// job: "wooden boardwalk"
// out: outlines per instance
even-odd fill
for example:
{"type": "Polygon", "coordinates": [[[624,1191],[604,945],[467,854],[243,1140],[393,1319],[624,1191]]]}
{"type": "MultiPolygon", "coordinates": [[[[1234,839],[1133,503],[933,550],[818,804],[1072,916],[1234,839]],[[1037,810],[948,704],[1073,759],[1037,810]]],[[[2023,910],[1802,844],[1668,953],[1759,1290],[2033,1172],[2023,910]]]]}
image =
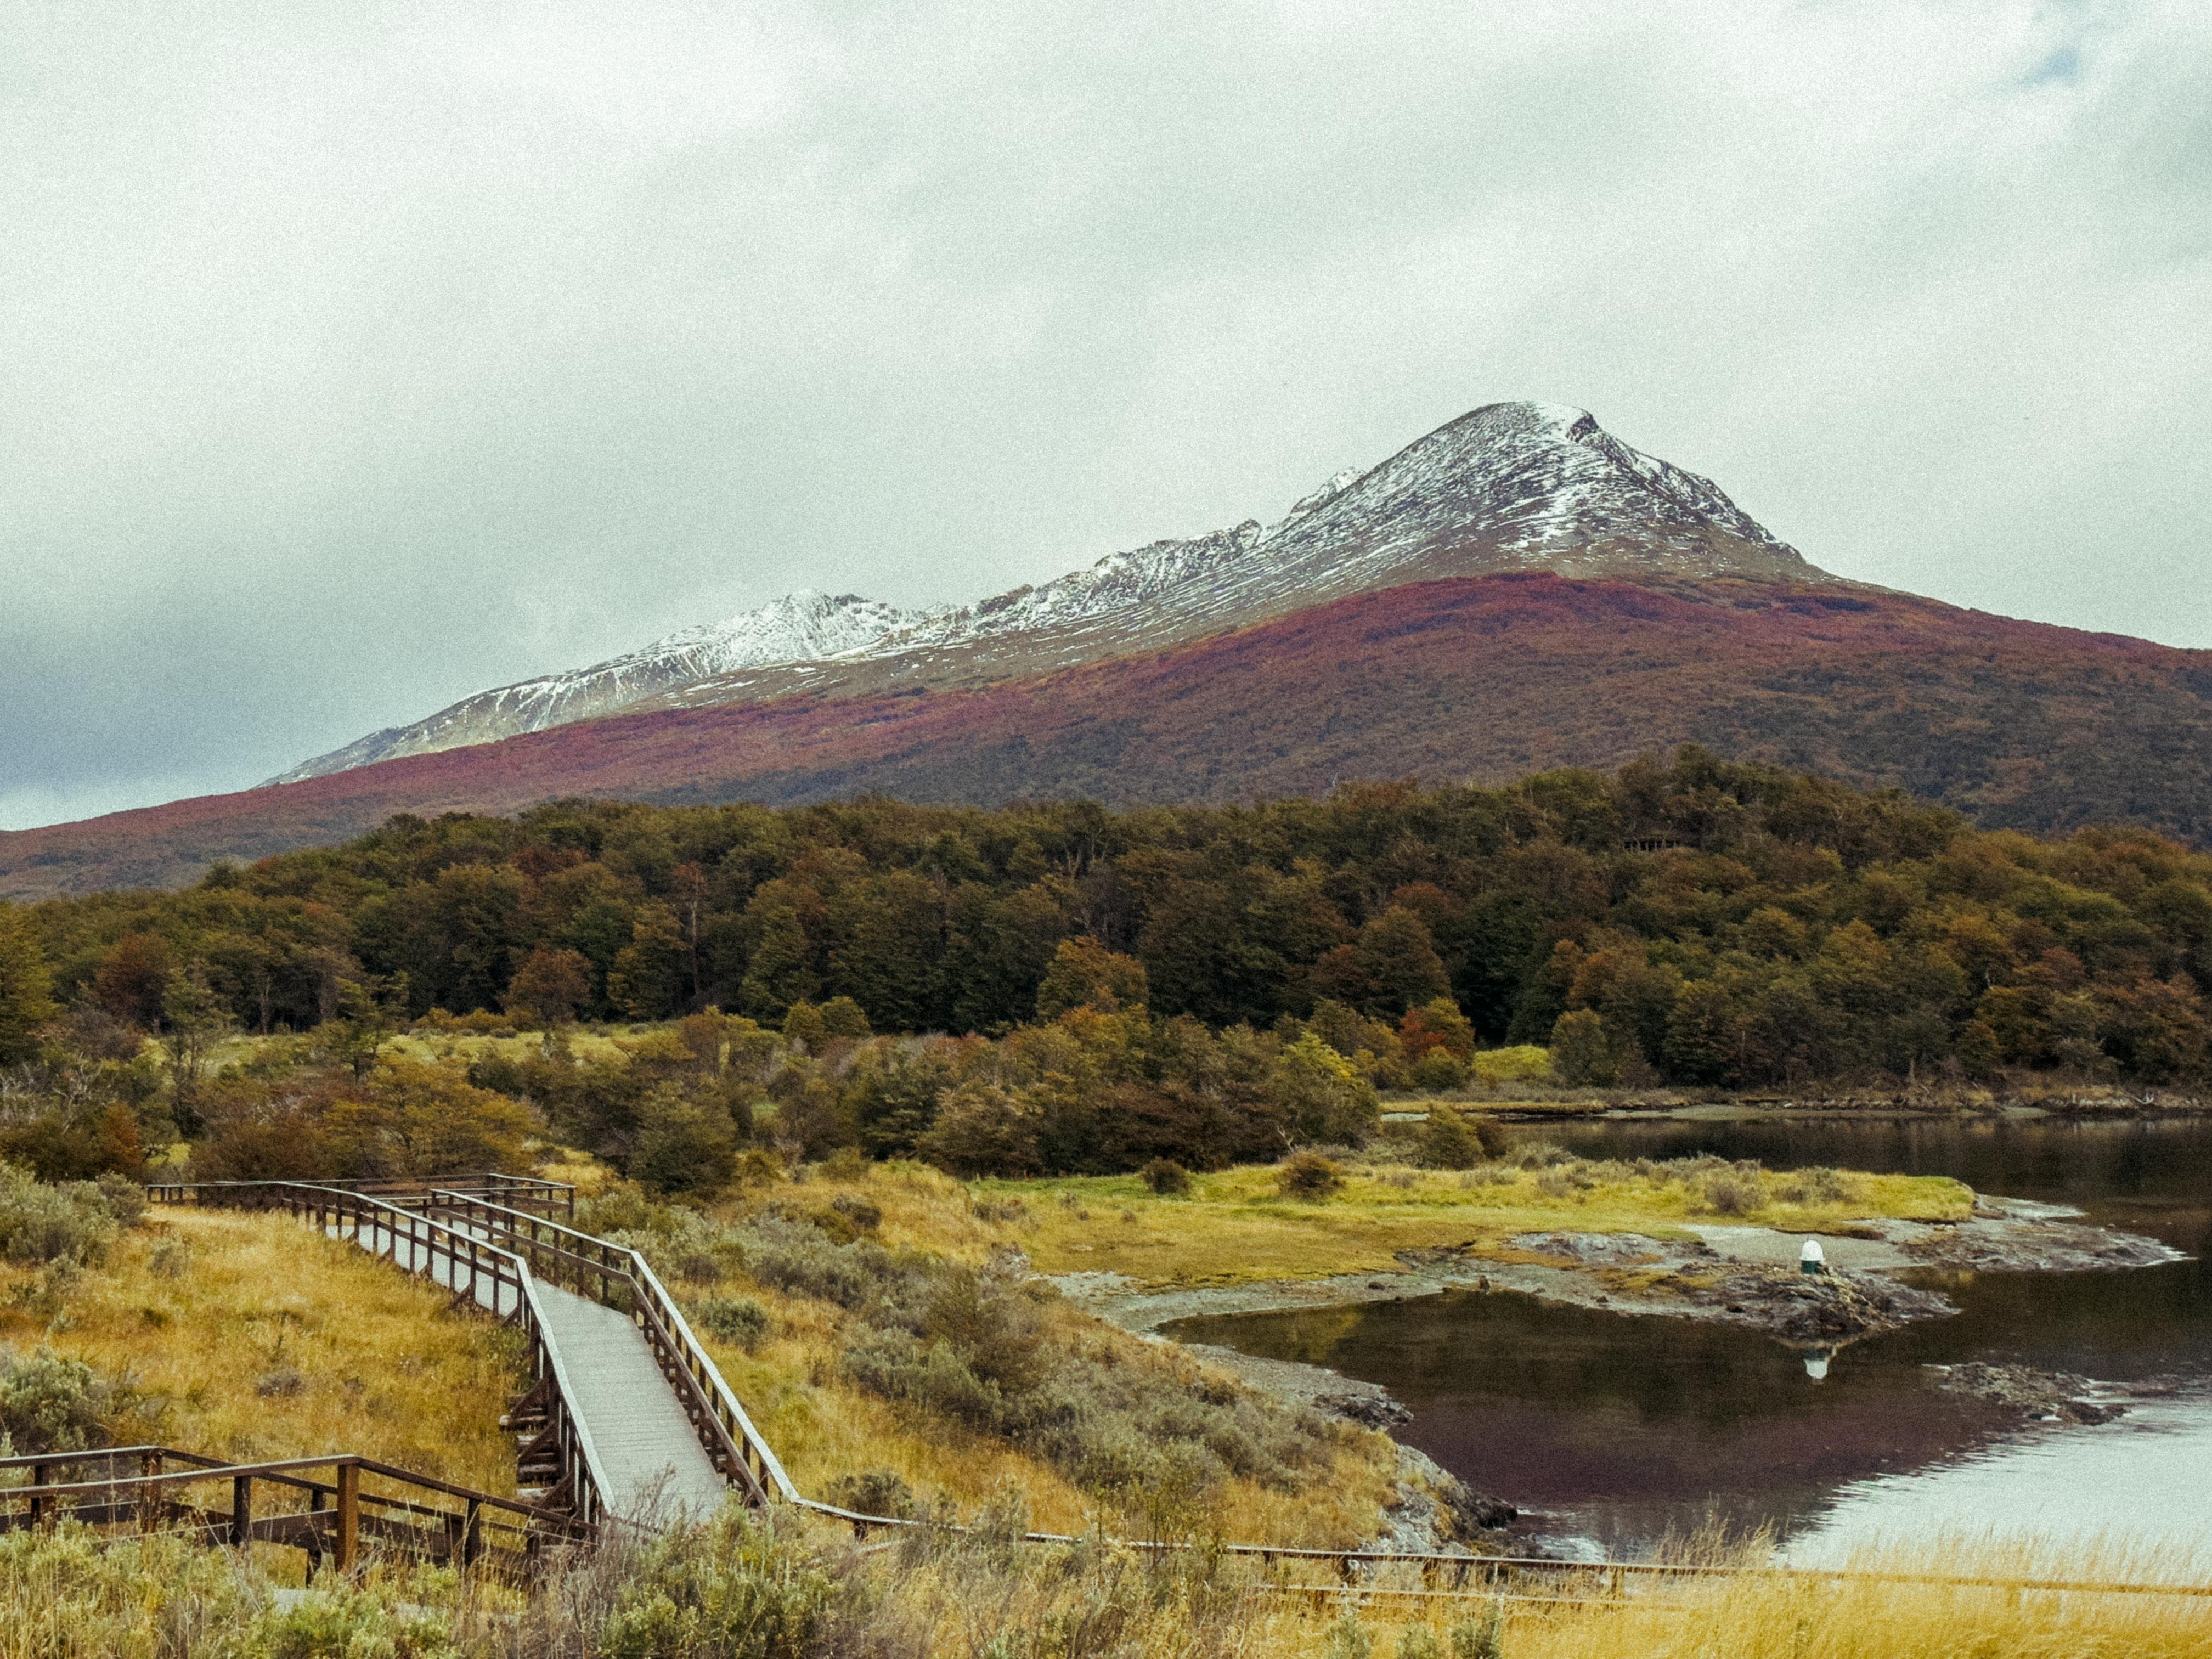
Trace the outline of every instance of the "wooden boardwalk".
{"type": "MultiPolygon", "coordinates": [[[[611,1488],[603,1497],[611,1512],[630,1519],[672,1519],[679,1510],[701,1518],[718,1510],[732,1489],[714,1467],[637,1325],[624,1314],[541,1279],[536,1290],[547,1334],[557,1348],[571,1388],[571,1406],[587,1432],[611,1488]]],[[[402,1240],[392,1258],[410,1271],[424,1270],[432,1280],[453,1289],[450,1261],[402,1240]]],[[[518,1293],[481,1282],[474,1299],[496,1315],[513,1312],[518,1293]]],[[[331,1237],[345,1236],[334,1225],[331,1237]]]]}

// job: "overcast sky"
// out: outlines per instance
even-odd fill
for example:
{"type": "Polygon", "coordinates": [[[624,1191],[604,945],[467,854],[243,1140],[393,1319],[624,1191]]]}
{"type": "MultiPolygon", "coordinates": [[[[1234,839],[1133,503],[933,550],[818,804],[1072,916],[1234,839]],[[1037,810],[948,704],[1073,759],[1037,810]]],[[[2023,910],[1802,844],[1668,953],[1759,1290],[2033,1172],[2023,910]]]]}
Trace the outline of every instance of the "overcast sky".
{"type": "Polygon", "coordinates": [[[1474,404],[1522,396],[1583,405],[1623,441],[1711,476],[1767,526],[1829,569],[2009,614],[2212,646],[2212,6],[2173,4],[1627,0],[1109,3],[448,3],[0,1],[0,828],[236,787],[490,684],[584,663],[804,586],[915,603],[971,599],[1138,544],[1279,511],[1342,465],[1370,464],[1474,404]]]}

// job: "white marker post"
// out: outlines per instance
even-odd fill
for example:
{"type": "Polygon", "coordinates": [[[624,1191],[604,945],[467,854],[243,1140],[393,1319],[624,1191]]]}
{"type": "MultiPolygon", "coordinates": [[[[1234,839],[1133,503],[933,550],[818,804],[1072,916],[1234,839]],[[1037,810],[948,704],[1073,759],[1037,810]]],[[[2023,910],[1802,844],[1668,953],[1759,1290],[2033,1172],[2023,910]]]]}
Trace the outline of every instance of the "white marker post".
{"type": "Polygon", "coordinates": [[[1817,1239],[1808,1239],[1802,1247],[1801,1253],[1801,1273],[1807,1275],[1821,1275],[1826,1272],[1824,1250],[1817,1239]]]}

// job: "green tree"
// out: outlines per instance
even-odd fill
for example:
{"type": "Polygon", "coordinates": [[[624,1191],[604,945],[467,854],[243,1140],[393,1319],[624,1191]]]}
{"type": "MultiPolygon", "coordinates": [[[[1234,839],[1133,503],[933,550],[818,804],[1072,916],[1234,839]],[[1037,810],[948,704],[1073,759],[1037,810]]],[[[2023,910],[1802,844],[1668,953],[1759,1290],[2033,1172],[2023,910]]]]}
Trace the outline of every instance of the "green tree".
{"type": "Polygon", "coordinates": [[[837,937],[830,956],[830,981],[837,992],[858,1002],[876,1030],[912,1032],[941,1028],[945,1022],[945,991],[941,967],[947,944],[945,902],[937,887],[911,872],[894,870],[875,879],[851,884],[831,906],[832,925],[837,937]]]}
{"type": "Polygon", "coordinates": [[[30,1058],[37,1048],[35,1034],[39,1027],[56,1016],[58,1010],[52,998],[52,977],[39,941],[21,914],[11,906],[0,902],[0,1065],[13,1064],[30,1058]]]}
{"type": "Polygon", "coordinates": [[[1298,1139],[1310,1143],[1358,1146],[1364,1144],[1380,1123],[1380,1105],[1374,1087],[1352,1063],[1310,1030],[1284,1048],[1273,1069],[1270,1093],[1288,1113],[1298,1139]]]}
{"type": "Polygon", "coordinates": [[[1619,1080],[1619,1063],[1603,1018],[1592,1009],[1572,1009],[1559,1017],[1551,1035],[1552,1066],[1559,1081],[1571,1086],[1610,1086],[1619,1080]]]}
{"type": "Polygon", "coordinates": [[[951,1079],[949,1066],[930,1050],[911,1051],[887,1040],[862,1051],[842,1091],[844,1111],[858,1127],[863,1146],[878,1158],[910,1155],[935,1121],[941,1097],[951,1079]]]}
{"type": "Polygon", "coordinates": [[[649,1096],[641,1109],[636,1149],[629,1160],[627,1174],[657,1192],[711,1194],[726,1186],[735,1172],[738,1134],[729,1114],[712,1102],[687,1098],[678,1091],[665,1085],[649,1096]]]}
{"type": "Polygon", "coordinates": [[[179,1127],[189,1137],[196,1133],[202,1121],[196,1104],[207,1060],[216,1047],[234,1030],[227,1006],[209,987],[204,974],[198,970],[172,973],[163,992],[161,1042],[169,1060],[173,1115],[179,1127]]]}
{"type": "Polygon", "coordinates": [[[682,1003],[690,952],[676,914],[665,904],[649,903],[640,906],[634,917],[630,942],[617,953],[608,976],[608,997],[612,1005],[635,1020],[657,1020],[671,1017],[682,1003]]]}
{"type": "Polygon", "coordinates": [[[1735,1072],[1734,1011],[1726,988],[1711,980],[1686,981],[1678,992],[1663,1044],[1664,1073],[1672,1082],[1711,1085],[1729,1081],[1735,1072]]]}
{"type": "Polygon", "coordinates": [[[786,903],[768,908],[760,917],[761,934],[750,956],[738,994],[747,1012],[763,1020],[780,1022],[793,1004],[811,999],[819,986],[811,966],[812,950],[793,906],[786,903]]]}

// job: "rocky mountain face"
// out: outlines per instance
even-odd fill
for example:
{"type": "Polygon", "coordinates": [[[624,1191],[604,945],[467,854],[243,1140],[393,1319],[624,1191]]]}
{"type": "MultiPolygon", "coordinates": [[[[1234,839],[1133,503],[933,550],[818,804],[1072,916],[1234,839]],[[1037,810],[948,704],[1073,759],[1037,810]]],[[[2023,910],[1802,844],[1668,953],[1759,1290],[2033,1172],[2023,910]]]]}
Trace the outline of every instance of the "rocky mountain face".
{"type": "Polygon", "coordinates": [[[1822,574],[1735,507],[1712,482],[1638,452],[1605,433],[1586,411],[1556,405],[1509,402],[1480,407],[1429,434],[1371,470],[1340,472],[1269,526],[1255,522],[1108,556],[1089,568],[955,610],[921,614],[849,595],[795,594],[726,622],[689,629],[610,662],[481,693],[410,726],[376,732],[270,781],[285,783],[407,755],[430,753],[631,710],[744,704],[805,690],[841,696],[975,684],[1164,647],[1344,596],[1430,579],[1541,568],[1568,575],[1820,580],[1822,574]]]}

